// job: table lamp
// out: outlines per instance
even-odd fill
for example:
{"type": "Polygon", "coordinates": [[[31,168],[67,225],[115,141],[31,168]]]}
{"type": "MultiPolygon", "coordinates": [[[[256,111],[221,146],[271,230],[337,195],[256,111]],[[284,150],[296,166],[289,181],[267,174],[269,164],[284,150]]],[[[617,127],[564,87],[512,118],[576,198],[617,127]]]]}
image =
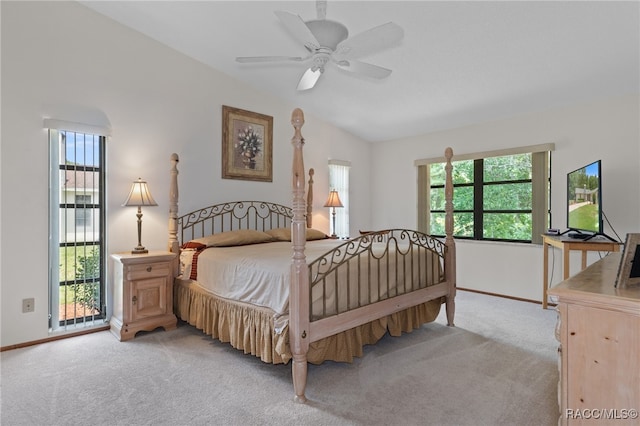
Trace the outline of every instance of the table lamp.
{"type": "Polygon", "coordinates": [[[336,225],[335,223],[336,219],[336,214],[335,207],[344,207],[342,203],[336,190],[331,190],[328,197],[327,201],[323,207],[332,207],[332,233],[331,238],[337,238],[336,231],[335,233],[336,225]]]}
{"type": "Polygon", "coordinates": [[[141,254],[148,253],[148,251],[141,243],[142,215],[141,206],[157,206],[157,204],[151,195],[146,181],[142,181],[140,177],[138,180],[133,182],[130,192],[126,200],[123,204],[123,206],[138,206],[137,215],[138,246],[132,250],[132,254],[141,254]]]}

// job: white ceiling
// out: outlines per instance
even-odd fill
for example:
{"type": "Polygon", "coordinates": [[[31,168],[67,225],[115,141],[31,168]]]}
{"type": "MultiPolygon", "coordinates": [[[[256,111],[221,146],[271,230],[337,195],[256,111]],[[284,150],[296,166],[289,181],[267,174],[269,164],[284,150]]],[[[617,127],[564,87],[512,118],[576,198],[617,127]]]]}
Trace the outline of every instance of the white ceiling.
{"type": "Polygon", "coordinates": [[[300,15],[304,20],[316,19],[316,1],[81,1],[88,7],[233,77],[286,100],[310,113],[368,141],[384,141],[513,116],[538,110],[608,97],[640,93],[640,2],[514,1],[509,2],[459,1],[354,1],[328,0],[327,18],[345,24],[351,36],[391,20],[403,28],[406,36],[398,46],[361,59],[394,70],[386,80],[373,80],[355,76],[329,65],[315,88],[306,92],[296,92],[297,82],[309,63],[240,64],[235,61],[235,56],[305,56],[307,50],[290,36],[273,12],[284,10],[300,15]]]}

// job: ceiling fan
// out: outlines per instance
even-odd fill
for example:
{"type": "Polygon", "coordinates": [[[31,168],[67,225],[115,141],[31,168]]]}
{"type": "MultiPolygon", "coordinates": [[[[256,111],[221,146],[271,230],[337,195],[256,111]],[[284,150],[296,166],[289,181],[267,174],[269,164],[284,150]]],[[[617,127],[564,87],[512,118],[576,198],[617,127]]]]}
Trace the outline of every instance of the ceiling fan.
{"type": "Polygon", "coordinates": [[[403,38],[404,32],[400,26],[392,22],[377,26],[354,36],[350,37],[347,28],[341,23],[326,19],[326,1],[316,1],[317,19],[305,21],[298,15],[284,11],[275,11],[276,15],[292,36],[302,43],[309,53],[304,57],[272,56],[244,57],[237,57],[236,61],[242,63],[252,63],[286,61],[303,62],[309,60],[313,61],[310,67],[304,72],[297,86],[297,90],[302,91],[313,88],[324,71],[327,64],[332,63],[345,71],[377,79],[381,79],[390,75],[392,70],[361,61],[356,59],[376,52],[395,45],[403,38]]]}

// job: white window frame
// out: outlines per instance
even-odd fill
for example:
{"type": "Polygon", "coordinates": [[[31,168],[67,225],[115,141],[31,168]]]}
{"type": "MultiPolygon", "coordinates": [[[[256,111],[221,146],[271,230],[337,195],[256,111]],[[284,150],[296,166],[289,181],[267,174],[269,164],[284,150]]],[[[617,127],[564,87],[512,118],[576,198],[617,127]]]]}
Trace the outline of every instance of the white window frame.
{"type": "MultiPolygon", "coordinates": [[[[77,322],[72,320],[64,321],[60,318],[57,310],[60,302],[58,290],[60,280],[59,276],[60,260],[57,256],[60,242],[68,237],[61,235],[59,217],[57,213],[61,200],[60,163],[61,153],[59,147],[59,140],[61,132],[68,132],[93,136],[103,138],[104,150],[106,150],[106,144],[111,133],[111,129],[107,127],[47,118],[43,123],[43,127],[49,131],[48,137],[50,153],[49,185],[50,189],[49,246],[49,330],[50,334],[62,332],[74,331],[80,328],[89,328],[103,325],[108,320],[109,314],[106,307],[111,305],[106,264],[106,258],[107,254],[106,241],[101,242],[102,269],[100,273],[102,281],[104,303],[101,307],[101,315],[90,320],[86,318],[77,322]]],[[[98,238],[104,239],[106,232],[106,201],[101,207],[103,214],[101,222],[105,231],[104,235],[98,238]]],[[[106,155],[102,154],[101,163],[102,172],[106,174],[105,165],[106,155]]],[[[102,190],[106,192],[106,183],[102,190]]]]}
{"type": "MultiPolygon", "coordinates": [[[[336,213],[336,229],[330,231],[336,234],[340,238],[348,238],[350,233],[349,214],[349,177],[351,162],[343,160],[330,159],[328,162],[329,178],[329,190],[336,190],[341,201],[344,207],[335,209],[336,213]]],[[[332,220],[331,211],[329,213],[329,220],[331,225],[332,220]]]]}

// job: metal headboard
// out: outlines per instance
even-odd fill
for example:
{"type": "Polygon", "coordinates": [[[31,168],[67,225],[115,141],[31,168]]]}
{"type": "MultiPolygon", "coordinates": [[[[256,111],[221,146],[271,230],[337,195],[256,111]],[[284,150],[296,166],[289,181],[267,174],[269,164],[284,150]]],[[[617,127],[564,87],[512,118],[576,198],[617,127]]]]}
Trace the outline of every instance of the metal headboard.
{"type": "Polygon", "coordinates": [[[188,213],[177,218],[179,242],[184,243],[192,239],[227,231],[246,229],[253,229],[263,231],[276,228],[289,227],[291,223],[292,211],[290,207],[275,203],[260,201],[236,201],[213,205],[188,213]]]}
{"type": "MultiPolygon", "coordinates": [[[[169,219],[169,229],[168,248],[170,252],[179,253],[181,244],[195,238],[203,237],[216,233],[233,230],[246,229],[266,230],[291,226],[293,214],[293,208],[276,203],[261,201],[234,201],[211,205],[178,217],[178,200],[179,196],[178,179],[178,168],[179,156],[174,152],[170,158],[169,219]]],[[[306,205],[306,224],[307,228],[312,228],[313,184],[314,168],[309,168],[308,175],[306,205]]]]}

